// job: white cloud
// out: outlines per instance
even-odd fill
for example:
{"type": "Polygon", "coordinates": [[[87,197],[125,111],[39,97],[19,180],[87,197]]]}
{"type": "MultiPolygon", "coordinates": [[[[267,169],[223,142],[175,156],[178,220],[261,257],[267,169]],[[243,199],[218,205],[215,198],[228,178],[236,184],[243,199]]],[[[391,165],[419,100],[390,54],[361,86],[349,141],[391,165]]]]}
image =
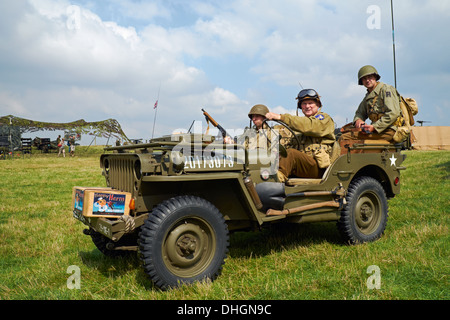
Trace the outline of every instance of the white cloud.
{"type": "Polygon", "coordinates": [[[0,92],[0,99],[1,103],[5,109],[3,110],[8,110],[11,112],[3,115],[18,115],[25,116],[26,114],[26,110],[23,105],[21,101],[16,97],[12,96],[10,93],[6,92],[0,92]]]}
{"type": "MultiPolygon", "coordinates": [[[[381,4],[381,29],[369,30],[366,25],[367,8],[374,1],[288,0],[275,2],[267,0],[231,1],[151,1],[112,0],[99,2],[87,0],[72,1],[60,0],[23,0],[0,3],[0,69],[0,114],[18,113],[26,117],[57,122],[72,121],[79,118],[98,120],[114,117],[135,136],[145,137],[150,134],[154,112],[152,107],[160,92],[160,107],[158,111],[158,134],[166,134],[171,128],[184,127],[192,120],[202,120],[200,108],[205,107],[226,126],[232,128],[248,125],[247,110],[256,103],[263,103],[276,112],[295,112],[295,96],[301,86],[317,88],[324,102],[324,110],[332,115],[340,126],[351,117],[364,94],[364,89],[356,84],[356,73],[363,64],[374,64],[382,75],[382,81],[393,83],[390,8],[388,4],[381,4]]],[[[447,56],[450,40],[445,33],[449,26],[450,6],[446,1],[395,1],[398,81],[402,92],[436,106],[446,106],[449,102],[441,95],[449,84],[450,65],[447,56]]],[[[440,107],[438,122],[449,121],[448,108],[440,107]]]]}

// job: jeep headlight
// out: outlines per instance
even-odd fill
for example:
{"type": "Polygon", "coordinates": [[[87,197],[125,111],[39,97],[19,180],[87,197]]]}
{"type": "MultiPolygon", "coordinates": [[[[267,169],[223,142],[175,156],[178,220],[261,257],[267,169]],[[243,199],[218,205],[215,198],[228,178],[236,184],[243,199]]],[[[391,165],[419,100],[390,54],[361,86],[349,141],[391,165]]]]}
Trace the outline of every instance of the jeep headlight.
{"type": "Polygon", "coordinates": [[[173,165],[174,170],[177,172],[179,172],[183,170],[185,165],[184,158],[183,154],[179,151],[172,151],[170,154],[170,160],[173,165]]]}

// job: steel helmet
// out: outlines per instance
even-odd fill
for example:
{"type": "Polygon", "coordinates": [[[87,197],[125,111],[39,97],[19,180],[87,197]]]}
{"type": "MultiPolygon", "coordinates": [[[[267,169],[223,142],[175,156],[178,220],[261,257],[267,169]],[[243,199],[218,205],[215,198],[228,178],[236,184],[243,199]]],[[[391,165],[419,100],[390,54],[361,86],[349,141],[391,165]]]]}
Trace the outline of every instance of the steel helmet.
{"type": "Polygon", "coordinates": [[[304,100],[312,99],[317,101],[319,105],[320,108],[322,105],[319,94],[313,89],[302,89],[296,98],[298,101],[297,107],[300,108],[301,108],[301,102],[304,100]]]}
{"type": "Polygon", "coordinates": [[[261,104],[257,104],[252,107],[248,114],[249,118],[251,119],[253,114],[264,116],[264,118],[266,114],[269,113],[269,110],[267,106],[261,104]]]}
{"type": "Polygon", "coordinates": [[[368,65],[361,67],[358,73],[358,84],[361,85],[362,85],[362,78],[368,75],[372,75],[371,74],[375,75],[377,81],[381,78],[374,66],[369,65],[368,65]]]}

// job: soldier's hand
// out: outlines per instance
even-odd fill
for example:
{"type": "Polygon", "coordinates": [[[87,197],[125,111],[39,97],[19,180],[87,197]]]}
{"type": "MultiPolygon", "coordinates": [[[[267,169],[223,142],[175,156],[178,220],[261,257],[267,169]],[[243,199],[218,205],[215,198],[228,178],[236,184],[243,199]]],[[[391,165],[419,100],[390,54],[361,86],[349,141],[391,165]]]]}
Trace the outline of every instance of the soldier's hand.
{"type": "Polygon", "coordinates": [[[280,114],[272,113],[274,112],[270,112],[266,114],[265,117],[269,120],[279,120],[281,119],[281,115],[280,114]]]}
{"type": "Polygon", "coordinates": [[[366,133],[373,133],[375,130],[373,126],[374,125],[369,125],[365,124],[361,126],[362,130],[366,133]]]}
{"type": "Polygon", "coordinates": [[[226,136],[223,140],[224,143],[227,144],[234,144],[234,140],[229,136],[226,136]]]}
{"type": "Polygon", "coordinates": [[[354,124],[356,128],[360,128],[366,123],[360,119],[357,119],[354,124]]]}

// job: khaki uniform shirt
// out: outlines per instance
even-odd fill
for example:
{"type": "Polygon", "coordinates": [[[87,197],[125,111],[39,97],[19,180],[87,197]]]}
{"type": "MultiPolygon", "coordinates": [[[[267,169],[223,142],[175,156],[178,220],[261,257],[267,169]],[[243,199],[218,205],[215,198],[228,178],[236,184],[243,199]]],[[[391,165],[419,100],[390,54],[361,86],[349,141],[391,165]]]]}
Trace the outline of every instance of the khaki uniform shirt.
{"type": "Polygon", "coordinates": [[[319,144],[325,144],[332,145],[335,141],[335,137],[334,132],[335,128],[335,124],[332,118],[328,114],[324,113],[319,109],[319,111],[316,115],[309,117],[293,116],[295,115],[285,114],[281,115],[281,121],[285,122],[289,127],[296,131],[301,132],[303,136],[308,137],[312,140],[314,140],[319,144]]]}
{"type": "Polygon", "coordinates": [[[398,128],[393,125],[401,114],[400,107],[400,99],[395,88],[379,81],[377,85],[372,92],[368,92],[360,104],[355,114],[353,122],[359,119],[364,121],[368,118],[370,118],[375,129],[379,133],[380,133],[389,128],[395,130],[398,128]]]}
{"type": "Polygon", "coordinates": [[[270,149],[271,145],[272,134],[271,130],[267,127],[262,129],[248,128],[243,132],[245,133],[237,138],[237,143],[244,145],[247,149],[251,150],[256,149],[270,149]]]}

